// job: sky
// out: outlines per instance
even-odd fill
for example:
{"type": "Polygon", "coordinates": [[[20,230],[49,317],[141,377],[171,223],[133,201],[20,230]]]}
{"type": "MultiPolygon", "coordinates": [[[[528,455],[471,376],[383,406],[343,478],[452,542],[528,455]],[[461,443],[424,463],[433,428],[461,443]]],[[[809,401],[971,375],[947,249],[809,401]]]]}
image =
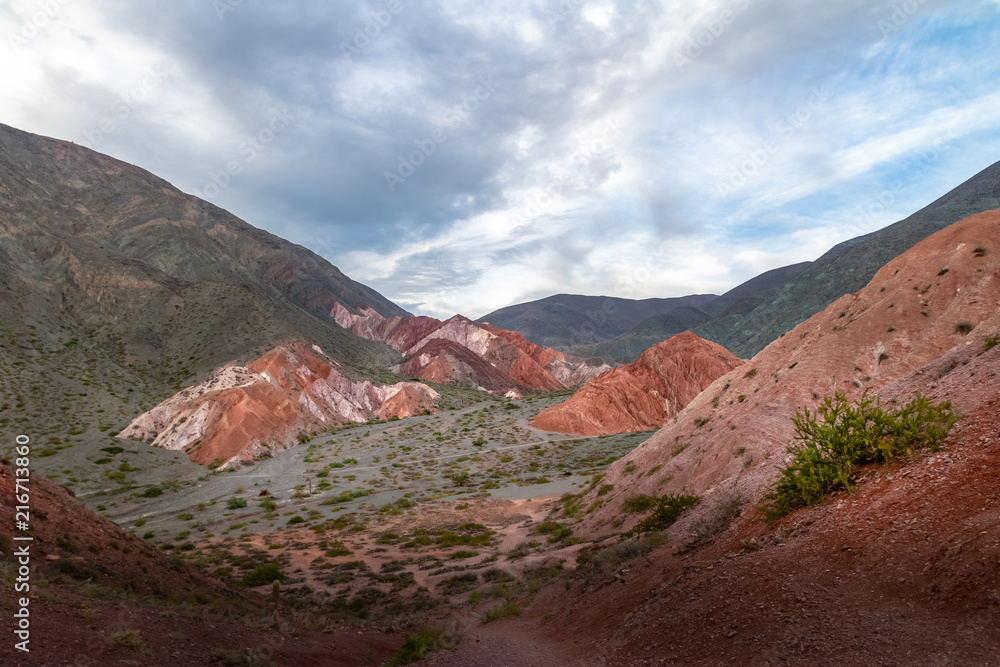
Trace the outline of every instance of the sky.
{"type": "Polygon", "coordinates": [[[903,219],[1000,158],[1000,2],[707,0],[611,2],[605,0],[328,2],[244,0],[0,0],[0,123],[78,143],[138,165],[272,233],[307,247],[417,315],[479,317],[501,307],[562,292],[640,298],[723,292],[766,270],[819,257],[833,245],[903,219]]]}

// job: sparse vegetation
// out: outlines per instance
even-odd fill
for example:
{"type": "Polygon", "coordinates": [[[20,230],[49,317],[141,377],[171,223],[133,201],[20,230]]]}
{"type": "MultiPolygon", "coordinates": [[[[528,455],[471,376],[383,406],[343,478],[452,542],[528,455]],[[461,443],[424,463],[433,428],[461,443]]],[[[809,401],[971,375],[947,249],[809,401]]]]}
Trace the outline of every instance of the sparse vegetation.
{"type": "Polygon", "coordinates": [[[911,454],[920,449],[937,450],[957,420],[949,402],[934,404],[920,395],[896,410],[885,410],[875,398],[866,395],[851,405],[843,394],[838,392],[831,400],[828,396],[814,413],[805,408],[793,417],[797,442],[787,447],[794,460],[781,470],[779,477],[765,499],[764,513],[766,518],[773,521],[800,507],[813,505],[821,501],[828,492],[838,488],[853,489],[853,478],[856,467],[869,463],[883,463],[897,456],[911,454]]]}
{"type": "Polygon", "coordinates": [[[655,503],[650,514],[636,525],[627,535],[639,535],[666,530],[677,520],[683,511],[697,504],[699,500],[697,496],[668,494],[663,496],[653,497],[655,503]]]}
{"type": "Polygon", "coordinates": [[[501,618],[511,616],[519,616],[524,612],[516,600],[510,600],[505,604],[488,610],[483,614],[482,623],[486,624],[501,618]]]}
{"type": "Polygon", "coordinates": [[[436,628],[423,628],[414,633],[406,633],[404,644],[388,663],[386,667],[398,667],[421,659],[430,653],[442,650],[450,650],[459,642],[463,633],[462,625],[454,624],[450,627],[436,628]]]}
{"type": "Polygon", "coordinates": [[[227,510],[234,510],[247,507],[247,502],[244,498],[238,497],[233,497],[228,500],[226,506],[227,510]]]}
{"type": "Polygon", "coordinates": [[[266,563],[259,566],[254,570],[243,576],[243,584],[250,587],[270,584],[275,581],[283,581],[285,577],[281,570],[280,563],[266,563]]]}

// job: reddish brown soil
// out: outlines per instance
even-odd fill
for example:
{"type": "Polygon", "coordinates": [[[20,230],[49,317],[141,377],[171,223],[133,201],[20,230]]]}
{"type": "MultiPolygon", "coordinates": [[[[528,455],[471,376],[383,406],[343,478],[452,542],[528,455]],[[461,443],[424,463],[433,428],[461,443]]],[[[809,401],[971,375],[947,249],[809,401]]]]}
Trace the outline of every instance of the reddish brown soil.
{"type": "Polygon", "coordinates": [[[838,493],[822,506],[798,512],[768,527],[751,508],[712,544],[681,556],[672,554],[679,542],[616,569],[583,567],[543,592],[522,617],[469,628],[469,638],[457,650],[423,661],[434,666],[527,664],[602,665],[1000,665],[1000,404],[994,401],[966,419],[944,451],[917,462],[870,469],[856,494],[838,493]],[[743,541],[756,539],[761,550],[744,550],[743,541]]]}
{"type": "Polygon", "coordinates": [[[648,430],[661,427],[716,379],[745,363],[718,344],[704,340],[690,332],[684,332],[647,349],[633,362],[623,367],[607,371],[585,385],[565,402],[545,409],[533,420],[532,425],[543,430],[591,436],[648,430]]]}
{"type": "MultiPolygon", "coordinates": [[[[5,635],[0,643],[0,664],[29,667],[68,665],[96,667],[130,660],[142,665],[210,665],[212,649],[239,650],[251,648],[281,666],[378,665],[399,648],[403,638],[372,631],[313,629],[318,620],[281,606],[275,615],[263,599],[253,593],[233,590],[191,566],[168,557],[111,522],[93,514],[61,487],[34,475],[30,479],[31,591],[15,593],[12,585],[0,588],[0,607],[3,611],[5,635]],[[28,655],[15,649],[10,617],[18,605],[16,598],[29,597],[31,632],[28,655]],[[108,635],[119,630],[138,630],[145,646],[144,652],[108,643],[108,635]]],[[[0,567],[12,574],[11,551],[24,543],[11,541],[14,518],[14,468],[5,460],[0,465],[0,567]]]]}

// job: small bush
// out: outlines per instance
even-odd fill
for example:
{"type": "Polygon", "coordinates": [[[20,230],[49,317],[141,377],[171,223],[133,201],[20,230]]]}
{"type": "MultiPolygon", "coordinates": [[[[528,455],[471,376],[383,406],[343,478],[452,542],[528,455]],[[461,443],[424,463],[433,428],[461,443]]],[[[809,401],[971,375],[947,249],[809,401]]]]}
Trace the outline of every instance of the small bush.
{"type": "Polygon", "coordinates": [[[271,497],[267,497],[258,505],[267,512],[274,512],[277,508],[277,504],[271,497]]]}
{"type": "Polygon", "coordinates": [[[146,489],[143,493],[143,497],[150,498],[155,498],[160,496],[163,494],[163,490],[159,486],[154,486],[146,489]]]}
{"type": "Polygon", "coordinates": [[[255,570],[244,575],[243,580],[243,584],[250,587],[270,584],[275,581],[281,581],[286,577],[281,571],[281,567],[279,563],[266,563],[256,568],[255,570]]]}
{"type": "Polygon", "coordinates": [[[233,649],[228,649],[216,648],[211,650],[209,657],[212,662],[227,667],[271,667],[272,663],[266,657],[259,655],[255,649],[247,648],[241,650],[233,649]]]}
{"type": "Polygon", "coordinates": [[[577,559],[578,564],[593,563],[608,563],[613,566],[617,566],[632,560],[646,555],[667,542],[663,536],[654,534],[642,537],[626,539],[609,547],[597,550],[581,551],[577,559]]]}
{"type": "Polygon", "coordinates": [[[332,558],[351,555],[354,553],[349,549],[340,541],[336,541],[329,544],[329,547],[326,552],[326,556],[332,558]]]}
{"type": "Polygon", "coordinates": [[[622,504],[622,508],[625,512],[632,513],[642,513],[647,512],[655,506],[656,502],[655,497],[643,494],[627,497],[622,504]]]}
{"type": "Polygon", "coordinates": [[[228,500],[226,506],[227,510],[234,510],[247,507],[247,502],[244,498],[238,497],[233,497],[228,500]]]}
{"type": "Polygon", "coordinates": [[[386,667],[398,667],[422,659],[428,654],[436,651],[452,649],[460,640],[462,632],[461,626],[454,626],[449,628],[423,628],[414,633],[406,633],[404,644],[388,663],[386,667]]]}
{"type": "Polygon", "coordinates": [[[793,417],[797,442],[787,448],[793,459],[787,467],[780,469],[778,478],[765,498],[764,516],[771,521],[786,515],[796,508],[814,505],[822,500],[828,492],[838,488],[853,490],[853,475],[857,466],[872,463],[884,463],[895,457],[924,449],[937,450],[957,420],[949,401],[935,405],[920,395],[907,404],[894,410],[883,410],[876,399],[865,395],[853,404],[849,404],[844,394],[838,392],[833,399],[827,397],[815,412],[804,409],[793,417]]]}
{"type": "Polygon", "coordinates": [[[303,523],[307,520],[300,515],[295,515],[289,519],[286,525],[295,525],[303,523]]]}
{"type": "Polygon", "coordinates": [[[974,326],[970,323],[966,321],[961,321],[956,324],[955,330],[957,334],[963,335],[967,335],[973,330],[974,326]]]}
{"type": "Polygon", "coordinates": [[[699,497],[688,495],[676,495],[669,494],[661,496],[654,497],[655,501],[651,514],[637,524],[628,535],[638,535],[665,530],[675,522],[683,511],[695,505],[699,501],[699,497]]]}
{"type": "Polygon", "coordinates": [[[563,542],[568,545],[573,542],[570,542],[573,532],[571,528],[555,521],[544,521],[535,527],[533,534],[540,535],[548,535],[548,543],[563,542]]]}
{"type": "Polygon", "coordinates": [[[437,583],[437,587],[443,595],[453,595],[467,592],[474,588],[478,583],[478,575],[474,573],[466,573],[452,576],[437,583]]]}
{"type": "Polygon", "coordinates": [[[605,495],[613,490],[614,485],[610,484],[606,484],[600,486],[598,490],[597,496],[600,497],[605,495]]]}
{"type": "Polygon", "coordinates": [[[984,352],[988,351],[997,345],[1000,341],[1000,335],[990,337],[984,340],[983,351],[984,352]]]}
{"type": "Polygon", "coordinates": [[[498,619],[509,616],[519,616],[524,612],[516,600],[511,600],[505,604],[486,611],[482,619],[482,623],[486,624],[498,619]]]}
{"type": "Polygon", "coordinates": [[[142,651],[146,648],[140,632],[137,630],[122,630],[110,633],[107,637],[108,643],[138,651],[142,651]]]}

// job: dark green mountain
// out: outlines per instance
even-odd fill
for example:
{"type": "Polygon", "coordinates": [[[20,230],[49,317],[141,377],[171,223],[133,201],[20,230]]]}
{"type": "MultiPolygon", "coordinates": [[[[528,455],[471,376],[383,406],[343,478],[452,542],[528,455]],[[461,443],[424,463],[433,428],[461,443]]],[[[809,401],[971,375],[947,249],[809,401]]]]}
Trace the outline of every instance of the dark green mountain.
{"type": "Polygon", "coordinates": [[[334,324],[328,313],[337,300],[356,308],[368,306],[388,317],[406,312],[366,286],[354,282],[318,255],[252,226],[221,209],[182,192],[148,172],[74,144],[30,134],[0,124],[0,437],[23,432],[56,446],[68,445],[80,436],[113,431],[135,415],[221,365],[236,360],[245,361],[287,338],[304,338],[321,346],[327,353],[371,377],[378,377],[399,356],[383,345],[359,339],[334,324]]]}
{"type": "Polygon", "coordinates": [[[731,312],[695,329],[695,333],[719,343],[740,357],[750,358],[772,341],[821,310],[839,297],[856,291],[865,286],[882,266],[928,236],[961,219],[980,212],[1000,207],[1000,161],[987,168],[919,211],[904,219],[880,230],[839,244],[819,258],[793,279],[767,295],[766,300],[748,313],[731,312]]]}
{"type": "Polygon", "coordinates": [[[510,306],[494,311],[478,320],[506,329],[517,331],[528,340],[543,347],[564,347],[597,343],[618,336],[653,316],[668,313],[682,306],[699,308],[716,299],[716,295],[694,295],[672,298],[637,300],[613,297],[560,294],[534,301],[510,306]]]}
{"type": "Polygon", "coordinates": [[[698,331],[702,337],[712,339],[702,332],[717,321],[724,322],[745,315],[770,299],[782,286],[802,273],[811,263],[807,262],[768,271],[736,287],[699,308],[681,307],[668,313],[656,315],[646,320],[627,332],[612,339],[598,344],[571,348],[574,354],[609,358],[622,363],[630,362],[647,348],[686,330],[698,331]]]}

